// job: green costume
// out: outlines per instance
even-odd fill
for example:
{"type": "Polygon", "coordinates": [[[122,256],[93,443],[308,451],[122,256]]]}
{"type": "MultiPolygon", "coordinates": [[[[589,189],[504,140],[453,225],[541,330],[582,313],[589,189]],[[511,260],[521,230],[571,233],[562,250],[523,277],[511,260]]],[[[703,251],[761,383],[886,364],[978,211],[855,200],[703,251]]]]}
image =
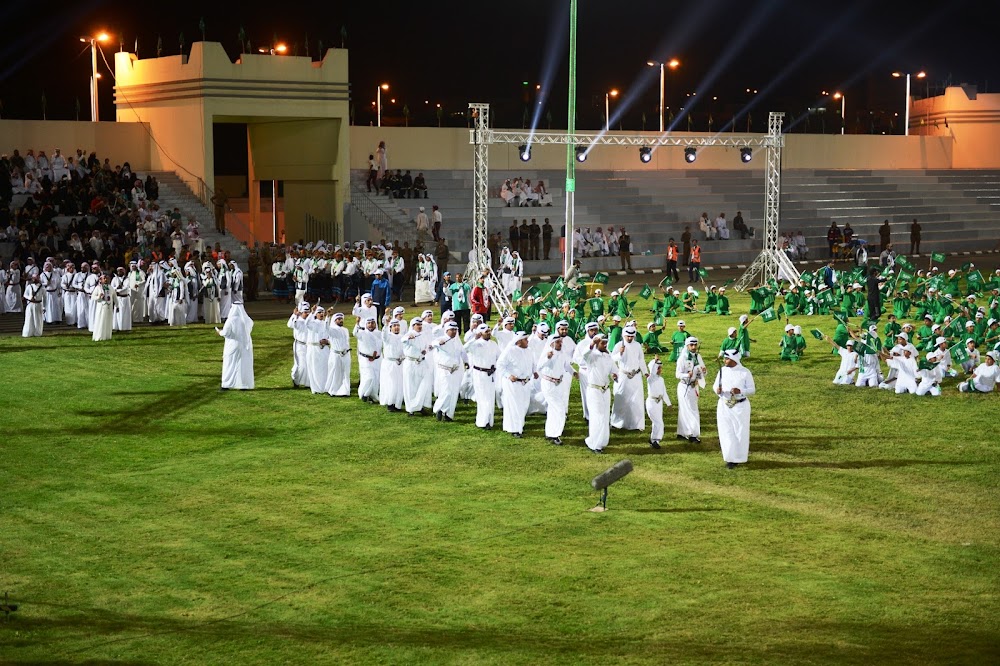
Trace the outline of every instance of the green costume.
{"type": "Polygon", "coordinates": [[[716,312],[719,297],[717,293],[713,291],[709,291],[706,296],[705,308],[703,312],[707,314],[716,312]]]}
{"type": "Polygon", "coordinates": [[[729,299],[723,294],[718,295],[718,302],[716,310],[716,315],[730,315],[730,306],[729,299]]]}
{"type": "Polygon", "coordinates": [[[786,333],[782,338],[780,344],[780,360],[789,361],[795,361],[799,360],[796,345],[796,339],[794,333],[786,333]]]}
{"type": "Polygon", "coordinates": [[[621,326],[615,325],[610,328],[608,336],[609,341],[608,348],[613,349],[622,339],[622,332],[623,330],[621,326]]]}
{"type": "Polygon", "coordinates": [[[664,353],[667,351],[660,343],[659,338],[660,332],[654,328],[648,332],[643,340],[643,342],[646,346],[648,353],[664,353]]]}
{"type": "Polygon", "coordinates": [[[677,361],[681,352],[684,348],[685,340],[690,336],[686,331],[678,330],[672,334],[671,339],[672,349],[669,360],[673,362],[677,361]]]}
{"type": "Polygon", "coordinates": [[[720,352],[723,353],[729,350],[740,350],[740,344],[738,336],[736,337],[727,336],[723,341],[720,347],[720,352]]]}
{"type": "Polygon", "coordinates": [[[737,338],[739,342],[739,348],[744,356],[750,356],[750,345],[751,341],[747,327],[741,324],[738,328],[737,338]]]}

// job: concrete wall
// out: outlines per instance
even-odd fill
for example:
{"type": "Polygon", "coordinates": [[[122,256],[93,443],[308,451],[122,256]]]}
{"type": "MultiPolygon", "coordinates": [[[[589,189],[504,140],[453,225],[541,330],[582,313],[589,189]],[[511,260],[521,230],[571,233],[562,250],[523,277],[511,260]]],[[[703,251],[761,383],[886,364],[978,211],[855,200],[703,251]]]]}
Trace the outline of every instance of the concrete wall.
{"type": "MultiPolygon", "coordinates": [[[[786,147],[783,153],[783,166],[790,169],[945,169],[952,167],[952,143],[949,137],[935,136],[807,135],[791,134],[786,137],[786,147]]],[[[351,169],[366,169],[368,156],[382,139],[386,141],[389,166],[394,169],[472,169],[473,147],[469,142],[470,130],[457,128],[418,128],[351,126],[351,169]]],[[[602,146],[591,151],[586,162],[577,164],[577,170],[665,170],[687,168],[682,148],[661,148],[653,152],[653,159],[647,164],[639,163],[637,147],[602,146]]],[[[695,165],[699,169],[762,169],[758,155],[751,163],[741,163],[737,148],[708,148],[700,151],[695,165]]],[[[561,169],[565,167],[566,147],[557,145],[538,145],[532,147],[531,169],[561,169]]],[[[522,165],[515,145],[493,145],[490,150],[490,169],[516,170],[522,165]]],[[[677,136],[710,136],[696,133],[677,133],[677,136]]],[[[994,131],[1000,142],[1000,123],[994,131]]]]}
{"type": "Polygon", "coordinates": [[[950,141],[954,144],[951,168],[1000,168],[1000,94],[981,94],[973,87],[950,87],[940,96],[914,101],[911,108],[910,133],[950,141]]]}
{"type": "Polygon", "coordinates": [[[10,154],[17,148],[23,156],[29,148],[36,152],[43,149],[50,158],[56,147],[60,148],[64,156],[75,156],[77,148],[83,149],[86,154],[94,150],[102,161],[107,157],[113,165],[119,165],[128,160],[134,171],[144,171],[150,169],[150,142],[148,125],[133,123],[126,125],[110,122],[50,121],[28,120],[0,120],[0,154],[10,154]]]}

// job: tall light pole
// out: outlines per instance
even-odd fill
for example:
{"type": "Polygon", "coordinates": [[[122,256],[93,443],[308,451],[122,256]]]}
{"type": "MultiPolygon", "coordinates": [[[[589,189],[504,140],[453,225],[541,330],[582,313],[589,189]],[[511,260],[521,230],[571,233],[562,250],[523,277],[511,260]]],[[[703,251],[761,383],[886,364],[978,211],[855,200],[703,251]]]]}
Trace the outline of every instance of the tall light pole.
{"type": "Polygon", "coordinates": [[[846,121],[845,110],[846,96],[840,92],[836,92],[831,98],[835,100],[840,99],[841,103],[841,116],[842,120],[841,133],[843,136],[845,133],[845,129],[846,121]]]}
{"type": "Polygon", "coordinates": [[[605,93],[605,108],[606,124],[605,131],[610,131],[610,117],[609,112],[610,106],[609,101],[611,97],[617,97],[619,93],[618,89],[613,89],[605,93]]]}
{"type": "MultiPolygon", "coordinates": [[[[911,74],[897,71],[892,73],[893,78],[900,78],[905,76],[906,85],[905,100],[904,136],[909,134],[909,121],[911,101],[910,82],[911,74]]],[[[917,78],[922,79],[926,77],[926,72],[922,71],[912,75],[917,78]]]]}
{"type": "Polygon", "coordinates": [[[665,110],[664,106],[665,100],[665,68],[675,69],[680,66],[680,61],[675,58],[665,62],[647,61],[647,66],[654,67],[659,67],[660,73],[660,88],[659,105],[658,109],[659,113],[659,131],[664,133],[665,121],[665,110]]]}
{"type": "MultiPolygon", "coordinates": [[[[564,253],[563,276],[567,275],[573,264],[573,244],[575,201],[575,145],[568,141],[567,146],[566,169],[566,185],[565,189],[566,203],[564,238],[564,253]]],[[[568,110],[567,135],[575,134],[576,76],[577,7],[578,0],[570,0],[569,17],[568,94],[568,110]]]]}
{"type": "Polygon", "coordinates": [[[106,32],[102,32],[94,37],[80,37],[81,42],[90,44],[92,59],[92,75],[90,83],[91,107],[92,122],[99,122],[99,111],[97,82],[99,77],[97,71],[97,42],[107,42],[110,38],[106,32]]]}
{"type": "Polygon", "coordinates": [[[381,114],[382,110],[381,97],[381,92],[384,90],[389,91],[389,86],[386,82],[377,87],[377,126],[381,128],[381,114]]]}

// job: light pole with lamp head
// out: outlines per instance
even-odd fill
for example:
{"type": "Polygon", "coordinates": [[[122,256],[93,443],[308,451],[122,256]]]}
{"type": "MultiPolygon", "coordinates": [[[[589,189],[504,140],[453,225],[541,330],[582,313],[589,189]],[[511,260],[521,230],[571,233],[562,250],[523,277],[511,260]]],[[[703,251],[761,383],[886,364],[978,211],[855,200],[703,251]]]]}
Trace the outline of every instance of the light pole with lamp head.
{"type": "Polygon", "coordinates": [[[92,73],[90,90],[91,98],[91,108],[92,122],[99,122],[99,114],[98,91],[97,84],[99,76],[97,70],[97,42],[107,42],[110,38],[107,33],[103,32],[93,37],[80,37],[80,41],[84,43],[89,43],[91,49],[92,61],[92,73]]]}
{"type": "Polygon", "coordinates": [[[838,98],[841,102],[841,117],[842,121],[841,126],[841,134],[844,135],[845,133],[846,120],[845,111],[846,96],[842,92],[837,92],[833,94],[832,99],[837,100],[838,98]]]}
{"type": "MultiPolygon", "coordinates": [[[[909,121],[911,100],[910,83],[911,74],[897,71],[892,73],[893,78],[900,78],[905,76],[906,83],[905,102],[904,135],[908,136],[909,132],[909,121]]],[[[926,77],[926,71],[921,71],[912,75],[917,78],[922,79],[926,77]]]]}
{"type": "Polygon", "coordinates": [[[389,89],[389,84],[384,83],[377,87],[377,126],[381,128],[381,113],[382,109],[381,98],[381,93],[383,90],[388,91],[389,89]]]}
{"type": "Polygon", "coordinates": [[[659,67],[660,73],[659,119],[659,130],[662,134],[665,124],[664,114],[665,84],[665,68],[675,69],[680,66],[680,61],[675,58],[665,62],[647,61],[647,66],[654,67],[659,67]]]}
{"type": "Polygon", "coordinates": [[[619,93],[618,89],[613,89],[606,93],[605,98],[605,107],[606,125],[605,130],[610,132],[610,117],[609,112],[610,106],[609,101],[611,97],[617,97],[619,93]]]}

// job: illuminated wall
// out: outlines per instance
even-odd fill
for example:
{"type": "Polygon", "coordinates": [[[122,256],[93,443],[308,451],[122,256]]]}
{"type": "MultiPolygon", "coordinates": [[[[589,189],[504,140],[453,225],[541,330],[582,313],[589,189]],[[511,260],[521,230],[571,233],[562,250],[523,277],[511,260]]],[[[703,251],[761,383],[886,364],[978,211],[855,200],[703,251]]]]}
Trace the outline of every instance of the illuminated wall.
{"type": "Polygon", "coordinates": [[[953,168],[1000,168],[1000,94],[979,94],[974,86],[946,88],[944,95],[914,101],[911,108],[910,133],[927,137],[935,137],[953,142],[953,168]]]}

